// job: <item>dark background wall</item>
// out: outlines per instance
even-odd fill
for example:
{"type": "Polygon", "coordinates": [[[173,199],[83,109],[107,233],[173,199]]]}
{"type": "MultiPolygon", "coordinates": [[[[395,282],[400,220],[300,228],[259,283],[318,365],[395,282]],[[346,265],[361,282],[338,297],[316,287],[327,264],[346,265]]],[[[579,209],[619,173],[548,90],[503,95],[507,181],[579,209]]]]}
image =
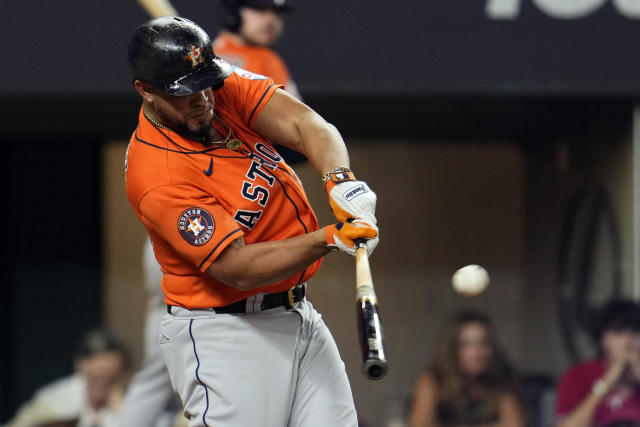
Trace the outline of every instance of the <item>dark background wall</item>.
{"type": "MultiPolygon", "coordinates": [[[[517,15],[508,20],[491,18],[486,10],[492,0],[466,2],[436,1],[370,2],[365,5],[357,0],[299,2],[297,11],[287,22],[287,35],[278,46],[305,93],[414,94],[543,93],[640,94],[640,84],[634,71],[640,68],[640,56],[634,46],[640,26],[639,21],[625,16],[611,0],[586,0],[558,3],[599,3],[600,7],[581,19],[555,19],[537,5],[543,0],[516,0],[520,5],[517,15]]],[[[127,42],[134,28],[148,18],[135,0],[46,2],[26,0],[11,3],[1,19],[0,37],[7,50],[0,69],[0,94],[96,94],[131,93],[129,79],[124,62],[127,42]]],[[[217,32],[220,21],[217,0],[197,1],[175,0],[174,5],[183,15],[196,21],[212,34],[217,32]]]]}
{"type": "Polygon", "coordinates": [[[36,140],[31,139],[9,140],[3,138],[3,197],[6,204],[3,208],[3,268],[1,293],[3,309],[0,316],[3,332],[3,343],[0,348],[0,421],[4,419],[40,385],[69,373],[72,369],[72,353],[78,339],[87,329],[101,324],[101,248],[100,241],[102,196],[99,190],[101,165],[99,140],[60,139],[36,140]]]}

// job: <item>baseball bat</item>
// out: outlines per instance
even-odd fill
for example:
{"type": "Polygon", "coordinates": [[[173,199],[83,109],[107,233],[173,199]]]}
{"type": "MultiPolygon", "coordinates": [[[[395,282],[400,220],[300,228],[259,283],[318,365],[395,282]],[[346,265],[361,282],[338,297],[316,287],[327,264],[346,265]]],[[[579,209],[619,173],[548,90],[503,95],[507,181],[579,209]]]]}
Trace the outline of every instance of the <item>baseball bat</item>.
{"type": "Polygon", "coordinates": [[[152,18],[156,18],[164,16],[179,16],[178,12],[175,9],[172,5],[169,0],[138,0],[139,3],[152,18]]]}
{"type": "Polygon", "coordinates": [[[383,378],[387,371],[387,361],[383,344],[383,332],[369,262],[365,246],[363,242],[357,242],[358,247],[356,251],[356,305],[360,345],[362,356],[362,372],[369,380],[377,380],[383,378]]]}

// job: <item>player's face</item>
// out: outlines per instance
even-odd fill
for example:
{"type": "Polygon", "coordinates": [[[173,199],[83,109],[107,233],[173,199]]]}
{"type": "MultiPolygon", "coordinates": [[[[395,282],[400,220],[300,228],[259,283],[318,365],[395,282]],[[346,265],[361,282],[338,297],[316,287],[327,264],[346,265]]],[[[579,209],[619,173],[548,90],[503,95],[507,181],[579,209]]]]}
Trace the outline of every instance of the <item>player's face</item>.
{"type": "Polygon", "coordinates": [[[275,43],[282,33],[283,28],[283,24],[281,16],[277,11],[268,8],[264,9],[259,9],[243,7],[240,12],[242,23],[239,33],[245,40],[251,44],[263,46],[270,46],[275,43]]]}
{"type": "Polygon", "coordinates": [[[213,91],[209,88],[193,94],[182,96],[173,96],[160,91],[154,91],[153,106],[154,111],[162,123],[184,136],[199,140],[203,140],[209,142],[213,140],[215,133],[213,126],[213,116],[214,100],[213,91]]]}
{"type": "Polygon", "coordinates": [[[493,348],[489,334],[489,332],[485,326],[479,323],[472,322],[463,326],[460,333],[459,340],[458,362],[461,372],[466,375],[472,377],[476,377],[484,373],[488,369],[493,353],[493,348]]]}

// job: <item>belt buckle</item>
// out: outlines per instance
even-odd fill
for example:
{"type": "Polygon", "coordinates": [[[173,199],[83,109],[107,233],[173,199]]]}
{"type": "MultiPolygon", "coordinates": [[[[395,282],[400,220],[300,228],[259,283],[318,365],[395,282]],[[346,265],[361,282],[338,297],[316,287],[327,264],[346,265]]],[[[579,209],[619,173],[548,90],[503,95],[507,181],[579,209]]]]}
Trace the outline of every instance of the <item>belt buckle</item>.
{"type": "Polygon", "coordinates": [[[294,289],[297,287],[295,287],[288,289],[287,293],[288,309],[290,309],[295,305],[294,294],[294,289]]]}

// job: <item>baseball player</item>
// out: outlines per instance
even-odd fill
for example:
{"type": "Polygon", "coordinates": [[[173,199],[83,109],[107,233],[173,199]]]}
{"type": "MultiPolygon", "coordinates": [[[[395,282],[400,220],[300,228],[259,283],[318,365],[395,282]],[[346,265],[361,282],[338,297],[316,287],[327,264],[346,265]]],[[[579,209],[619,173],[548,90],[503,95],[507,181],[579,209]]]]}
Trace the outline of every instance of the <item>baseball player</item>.
{"type": "Polygon", "coordinates": [[[229,63],[257,74],[271,77],[276,83],[284,85],[288,92],[301,99],[299,92],[286,65],[279,55],[270,48],[279,38],[283,30],[283,24],[281,14],[292,11],[291,0],[223,0],[222,3],[225,13],[223,22],[224,28],[214,41],[213,47],[216,54],[229,63]]]}
{"type": "MultiPolygon", "coordinates": [[[[300,99],[300,95],[287,67],[279,55],[270,48],[281,36],[283,27],[281,14],[290,12],[292,8],[290,0],[224,0],[222,4],[225,15],[223,22],[224,28],[212,44],[216,54],[231,64],[261,75],[272,77],[275,83],[285,85],[285,90],[300,99]]],[[[158,304],[158,296],[162,294],[158,277],[161,273],[153,255],[151,240],[146,240],[143,261],[148,299],[144,336],[144,346],[145,354],[142,366],[130,382],[119,417],[119,427],[163,427],[168,414],[174,409],[174,396],[157,341],[159,319],[166,310],[158,304]]],[[[170,1],[162,0],[139,0],[140,4],[154,17],[178,14],[170,1]]],[[[302,154],[280,145],[274,145],[280,154],[290,165],[307,160],[302,154]]]]}
{"type": "Polygon", "coordinates": [[[125,164],[128,199],[154,244],[155,256],[163,271],[162,285],[168,312],[161,321],[159,341],[173,387],[181,399],[190,426],[355,426],[357,422],[347,377],[334,340],[318,314],[304,297],[306,283],[319,268],[322,257],[334,249],[355,255],[355,241],[361,238],[370,254],[379,242],[375,214],[376,194],[350,171],[348,154],[338,131],[305,105],[282,90],[272,79],[232,66],[214,55],[208,35],[190,20],[166,16],[148,22],[137,29],[129,44],[128,58],[136,89],[142,99],[139,123],[131,139],[125,164]],[[332,209],[339,223],[320,228],[298,178],[270,143],[272,139],[304,153],[322,176],[332,209]]]}

